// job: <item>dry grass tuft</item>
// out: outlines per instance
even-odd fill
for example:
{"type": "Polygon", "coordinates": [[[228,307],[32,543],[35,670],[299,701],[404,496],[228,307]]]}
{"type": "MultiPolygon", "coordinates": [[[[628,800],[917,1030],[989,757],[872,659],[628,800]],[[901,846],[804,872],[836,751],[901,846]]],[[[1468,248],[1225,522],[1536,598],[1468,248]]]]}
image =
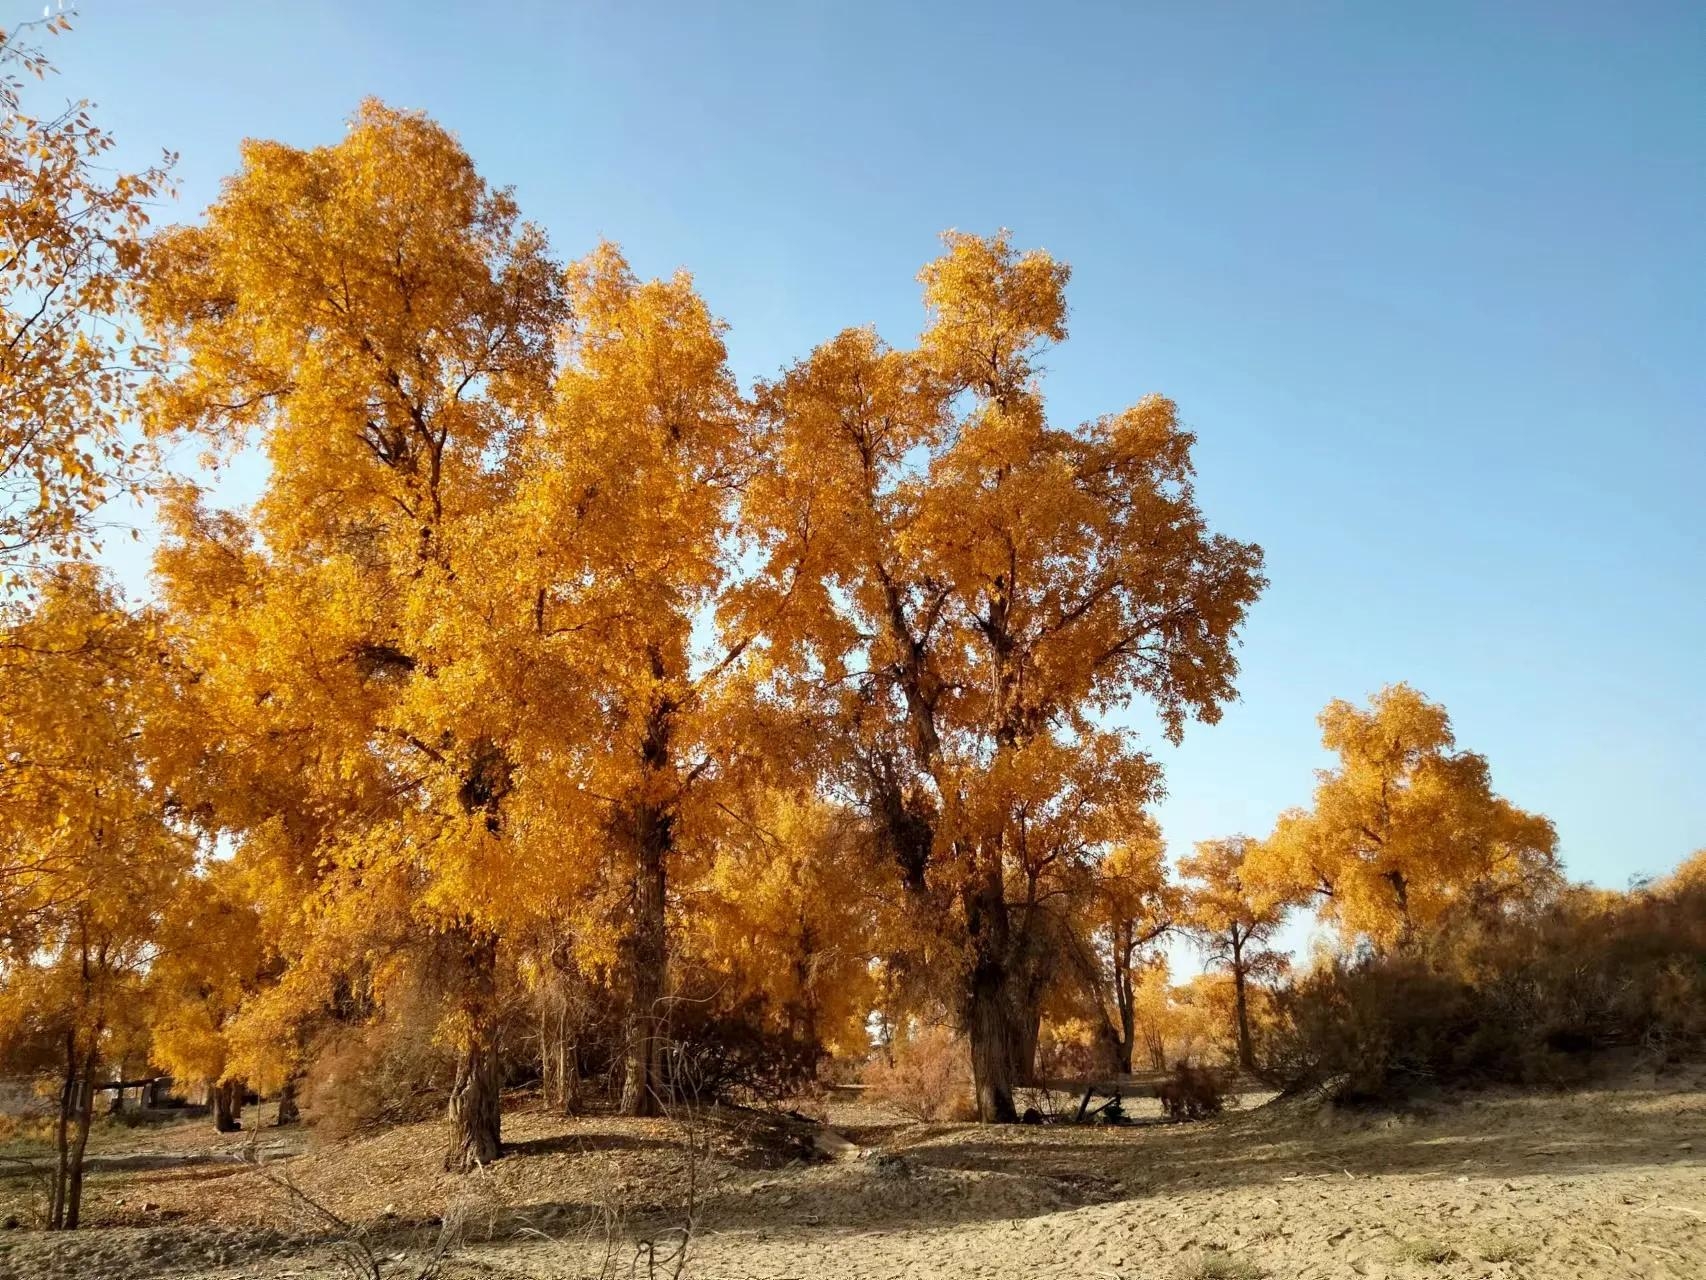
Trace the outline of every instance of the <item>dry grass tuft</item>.
{"type": "Polygon", "coordinates": [[[1534,1255],[1535,1245],[1531,1240],[1507,1238],[1485,1233],[1477,1239],[1475,1247],[1478,1255],[1484,1261],[1492,1263],[1519,1262],[1526,1261],[1534,1255]]]}
{"type": "Polygon", "coordinates": [[[1398,1240],[1394,1250],[1395,1261],[1432,1265],[1437,1265],[1452,1261],[1459,1256],[1456,1250],[1443,1241],[1429,1236],[1398,1240]]]}
{"type": "Polygon", "coordinates": [[[1250,1259],[1228,1253],[1223,1250],[1210,1248],[1199,1255],[1182,1273],[1182,1280],[1260,1280],[1266,1273],[1250,1259]]]}

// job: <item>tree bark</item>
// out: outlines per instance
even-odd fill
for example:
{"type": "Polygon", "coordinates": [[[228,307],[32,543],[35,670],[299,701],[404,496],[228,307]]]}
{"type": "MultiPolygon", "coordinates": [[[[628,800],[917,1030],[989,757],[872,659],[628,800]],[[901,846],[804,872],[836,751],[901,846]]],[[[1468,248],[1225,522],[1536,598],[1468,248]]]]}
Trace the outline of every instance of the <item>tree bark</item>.
{"type": "Polygon", "coordinates": [[[1036,1058],[1040,1039],[1041,1009],[1039,1001],[1027,1000],[1023,1009],[1017,1012],[1013,1026],[1014,1045],[1013,1050],[1015,1082],[1023,1086],[1034,1086],[1037,1082],[1036,1058]]]}
{"type": "Polygon", "coordinates": [[[1116,929],[1114,941],[1115,955],[1115,989],[1119,1026],[1115,1043],[1116,1063],[1121,1074],[1130,1075],[1132,1070],[1135,1036],[1136,981],[1133,973],[1132,958],[1136,944],[1130,923],[1122,922],[1116,929]]]}
{"type": "Polygon", "coordinates": [[[299,1086],[299,1079],[293,1076],[286,1079],[281,1089],[276,1120],[277,1126],[286,1126],[297,1122],[300,1118],[298,1098],[299,1086]]]}
{"type": "Polygon", "coordinates": [[[560,1036],[558,1044],[558,1108],[563,1115],[570,1116],[577,1114],[580,1108],[580,1081],[578,1047],[570,1043],[565,1029],[560,1036]]]}
{"type": "Polygon", "coordinates": [[[1114,1041],[1116,1073],[1129,1076],[1133,1070],[1134,1044],[1134,1025],[1132,1012],[1128,1010],[1122,1014],[1123,1034],[1114,1041]]]}
{"type": "Polygon", "coordinates": [[[447,1110],[449,1135],[444,1167],[451,1172],[468,1173],[497,1159],[501,1153],[501,1034],[496,1012],[496,939],[492,936],[462,932],[464,944],[461,1007],[464,1023],[447,1110]]]}
{"type": "Polygon", "coordinates": [[[1094,1032],[1093,1046],[1095,1055],[1094,1071],[1101,1075],[1119,1075],[1130,1069],[1123,1065],[1122,1048],[1118,1033],[1105,1017],[1098,1024],[1094,1032]]]}
{"type": "Polygon", "coordinates": [[[973,978],[968,1023],[978,1118],[985,1123],[1013,1123],[1018,1118],[1013,1099],[1016,1080],[1013,1027],[1005,974],[998,965],[981,965],[973,978]]]}
{"type": "Polygon", "coordinates": [[[454,1080],[448,1103],[450,1140],[444,1163],[447,1170],[462,1173],[470,1172],[497,1159],[501,1152],[500,1059],[495,1038],[477,1034],[459,1049],[454,1080]]]}
{"type": "Polygon", "coordinates": [[[982,883],[966,897],[966,914],[974,955],[967,996],[966,1029],[970,1043],[978,1119],[985,1123],[1012,1123],[1018,1119],[1012,1095],[1018,1078],[1015,1061],[1018,1040],[1012,976],[1008,967],[1009,921],[999,861],[991,860],[983,874],[982,883]]]}
{"type": "Polygon", "coordinates": [[[559,987],[552,993],[549,1005],[541,1007],[539,1021],[540,1055],[540,1071],[546,1103],[565,1115],[575,1115],[579,1105],[579,1066],[577,1049],[571,1038],[572,1020],[567,996],[559,987]]]}
{"type": "Polygon", "coordinates": [[[1238,1044],[1239,1065],[1245,1072],[1254,1072],[1255,1061],[1247,1007],[1247,967],[1242,959],[1243,942],[1235,936],[1233,942],[1233,960],[1232,969],[1234,981],[1238,1044]]]}
{"type": "Polygon", "coordinates": [[[77,1059],[75,1033],[68,1031],[65,1038],[66,1056],[66,1070],[60,1091],[55,1133],[56,1165],[49,1206],[48,1230],[56,1230],[65,1227],[65,1208],[70,1158],[70,1124],[77,1098],[77,1059]]]}
{"type": "Polygon", "coordinates": [[[239,1118],[241,1114],[243,1086],[238,1080],[209,1084],[209,1101],[214,1120],[216,1131],[223,1133],[235,1132],[241,1129],[239,1118]]]}
{"type": "Polygon", "coordinates": [[[84,1160],[93,1111],[94,1091],[93,1075],[96,1059],[95,1050],[91,1047],[83,1063],[79,1102],[76,1121],[76,1135],[70,1156],[68,1183],[65,1200],[64,1229],[75,1229],[79,1223],[84,1160]]]}
{"type": "Polygon", "coordinates": [[[640,805],[633,818],[637,862],[632,926],[627,948],[629,992],[625,1040],[625,1063],[620,1112],[629,1116],[651,1116],[659,1114],[667,1092],[662,1070],[662,1052],[667,1029],[667,1013],[665,1008],[667,855],[672,843],[671,817],[652,805],[640,805]]]}

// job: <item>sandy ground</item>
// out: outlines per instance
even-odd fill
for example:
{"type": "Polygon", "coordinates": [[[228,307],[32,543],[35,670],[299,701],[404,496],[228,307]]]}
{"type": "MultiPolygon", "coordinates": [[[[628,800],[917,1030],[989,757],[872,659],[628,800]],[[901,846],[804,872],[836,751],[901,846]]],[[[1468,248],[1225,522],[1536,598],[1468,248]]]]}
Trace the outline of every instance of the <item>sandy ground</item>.
{"type": "MultiPolygon", "coordinates": [[[[367,1259],[315,1204],[358,1226],[384,1279],[419,1276],[441,1235],[453,1240],[439,1267],[445,1279],[670,1276],[691,1193],[694,1230],[682,1276],[708,1280],[1001,1277],[1210,1280],[1365,1277],[1706,1280],[1706,1073],[1696,1069],[1565,1094],[1482,1096],[1400,1116],[1251,1105],[1208,1124],[1164,1125],[1143,1114],[1132,1128],[1008,1128],[912,1124],[863,1104],[830,1104],[830,1125],[854,1144],[828,1155],[813,1148],[814,1126],[723,1111],[693,1123],[554,1118],[520,1100],[505,1124],[511,1155],[469,1180],[437,1173],[438,1126],[408,1126],[349,1143],[321,1144],[297,1128],[215,1139],[204,1122],[102,1131],[86,1201],[87,1230],[54,1236],[26,1228],[0,1231],[0,1277],[185,1277],[266,1280],[357,1275],[367,1259]]],[[[0,1214],[27,1214],[32,1174],[0,1164],[0,1214]]]]}

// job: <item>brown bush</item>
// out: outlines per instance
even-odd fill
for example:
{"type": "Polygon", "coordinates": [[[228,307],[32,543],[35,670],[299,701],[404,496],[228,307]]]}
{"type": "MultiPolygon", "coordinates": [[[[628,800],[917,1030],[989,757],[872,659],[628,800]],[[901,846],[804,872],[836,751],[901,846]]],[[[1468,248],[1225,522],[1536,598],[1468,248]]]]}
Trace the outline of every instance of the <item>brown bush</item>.
{"type": "Polygon", "coordinates": [[[406,1123],[436,1114],[443,1105],[454,1074],[453,1055],[437,1034],[443,1014],[440,994],[428,983],[414,981],[405,986],[382,1014],[368,1021],[332,1023],[321,1030],[298,1096],[302,1110],[325,1136],[342,1137],[373,1126],[406,1123]]]}
{"type": "Polygon", "coordinates": [[[1171,1076],[1158,1087],[1157,1094],[1165,1116],[1175,1121],[1207,1119],[1220,1114],[1224,1107],[1225,1088],[1219,1073],[1207,1068],[1180,1062],[1175,1065],[1171,1076]]]}
{"type": "Polygon", "coordinates": [[[812,1081],[826,1053],[820,1041],[789,1028],[785,1021],[771,1017],[767,1000],[754,992],[726,1006],[712,1000],[682,1000],[672,1009],[664,1066],[665,1078],[675,1096],[692,1101],[720,1101],[744,1104],[777,1102],[804,1090],[812,1081]]]}
{"type": "Polygon", "coordinates": [[[918,1030],[892,1047],[892,1057],[879,1058],[866,1067],[862,1077],[870,1097],[912,1118],[927,1122],[975,1118],[966,1041],[945,1027],[927,1027],[918,1030]]]}
{"type": "Polygon", "coordinates": [[[1661,1061],[1706,1048],[1706,886],[1680,880],[1623,894],[1578,888],[1529,916],[1465,916],[1393,953],[1336,960],[1301,977],[1276,995],[1277,1023],[1268,1045],[1267,1074],[1289,1089],[1313,1088],[1330,1081],[1334,1095],[1345,1100],[1395,1099],[1429,1086],[1486,1083],[1564,1083],[1584,1075],[1599,1052],[1635,1048],[1661,1061]]]}
{"type": "Polygon", "coordinates": [[[448,1090],[455,1065],[449,1054],[428,1037],[417,1040],[371,1033],[349,1032],[330,1039],[310,1067],[301,1095],[303,1109],[322,1134],[336,1139],[370,1127],[411,1122],[439,1113],[448,1090]]]}

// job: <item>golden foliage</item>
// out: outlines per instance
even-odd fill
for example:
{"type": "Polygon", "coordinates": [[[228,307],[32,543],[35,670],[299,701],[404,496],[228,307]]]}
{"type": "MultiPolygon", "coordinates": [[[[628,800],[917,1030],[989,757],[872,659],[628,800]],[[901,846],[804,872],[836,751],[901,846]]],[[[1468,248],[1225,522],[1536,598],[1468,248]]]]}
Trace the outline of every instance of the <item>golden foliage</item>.
{"type": "Polygon", "coordinates": [[[1524,812],[1493,792],[1486,757],[1457,749],[1446,711],[1401,683],[1376,694],[1366,711],[1337,700],[1320,715],[1324,746],[1340,755],[1340,766],[1321,775],[1313,810],[1283,814],[1272,836],[1260,846],[1246,879],[1278,893],[1317,894],[1322,917],[1335,923],[1347,939],[1366,937],[1379,946],[1390,946],[1443,919],[1454,907],[1494,908],[1535,899],[1557,884],[1556,836],[1548,819],[1524,812]]]}
{"type": "Polygon", "coordinates": [[[728,830],[710,870],[685,898],[684,913],[694,954],[722,971],[742,975],[795,1025],[785,1028],[857,1061],[870,1046],[865,1024],[877,996],[872,967],[887,905],[881,895],[882,882],[869,829],[857,816],[812,794],[763,793],[750,814],[728,830]]]}
{"type": "MultiPolygon", "coordinates": [[[[142,239],[143,207],[162,175],[102,178],[92,160],[111,145],[79,108],[48,122],[11,112],[0,140],[0,393],[0,558],[26,562],[76,550],[93,507],[141,474],[117,424],[135,399],[150,437],[202,440],[213,463],[256,446],[270,463],[265,491],[251,510],[211,511],[193,484],[160,485],[159,613],[132,616],[87,568],[34,572],[6,614],[0,649],[0,1026],[40,1050],[69,1026],[73,1075],[151,1029],[153,1060],[179,1075],[276,1085],[323,1057],[319,1077],[382,1093],[401,1073],[449,1077],[459,1168],[494,1156],[503,1031],[526,990],[547,1010],[564,1101],[575,1051],[569,1009],[599,1000],[632,1107],[656,1100],[670,1001],[698,980],[720,982],[717,1033],[861,1055],[873,1007],[896,1038],[890,1076],[950,1107],[966,1087],[951,1059],[969,1041],[978,1113],[1003,1119],[1043,1037],[1070,1054],[1186,1059],[1226,1043],[1249,1065],[1284,911],[1313,896],[1347,941],[1400,951],[1457,913],[1505,919],[1557,888],[1553,828],[1494,794],[1485,758],[1457,748],[1445,711],[1402,684],[1320,716],[1337,765],[1267,839],[1201,843],[1172,883],[1151,804],[1161,769],[1111,714],[1144,703],[1173,741],[1235,697],[1238,632],[1265,584],[1261,548],[1212,531],[1193,490],[1192,437],[1163,396],[1075,425],[1050,419],[1041,356],[1066,337],[1066,266],[1007,237],[952,234],[920,275],[926,325],[911,346],[848,328],[746,395],[729,370],[723,327],[685,273],[645,281],[611,243],[566,266],[444,128],[370,100],[337,143],[310,149],[254,140],[202,221],[142,239]],[[1174,927],[1193,929],[1226,971],[1175,988],[1152,944],[1174,927]],[[134,286],[146,347],[109,329],[134,286]]],[[[1698,856],[1663,891],[1692,892],[1698,856]]]]}
{"type": "Polygon", "coordinates": [[[58,1148],[48,1219],[52,1227],[77,1226],[83,1165],[96,1084],[143,1047],[142,982],[157,953],[159,904],[170,899],[191,867],[192,845],[166,821],[166,806],[140,764],[135,744],[144,718],[158,699],[159,642],[152,619],[127,613],[91,567],[74,564],[34,573],[23,591],[0,606],[0,1070],[54,1077],[59,1097],[58,1148]]]}
{"type": "MultiPolygon", "coordinates": [[[[42,78],[52,69],[18,29],[0,32],[0,589],[19,587],[31,565],[86,549],[94,513],[114,495],[143,485],[145,456],[122,430],[139,381],[153,365],[153,353],[139,346],[123,326],[127,291],[140,254],[148,202],[165,188],[169,162],[137,173],[112,173],[103,162],[115,142],[93,121],[88,102],[74,102],[40,116],[27,109],[22,77],[42,78]]],[[[69,26],[61,14],[40,24],[55,35],[69,26]]]]}
{"type": "Polygon", "coordinates": [[[985,1031],[972,1037],[984,1115],[1011,1111],[1002,1020],[1030,1021],[1032,997],[1007,987],[1042,988],[1037,950],[1057,919],[1045,904],[1083,889],[1102,848],[1128,832],[1159,781],[1155,767],[1127,736],[1104,728],[1100,713],[1140,696],[1156,705],[1168,735],[1178,738],[1188,717],[1212,722],[1233,690],[1235,632],[1262,585],[1260,549],[1210,532],[1193,499],[1190,444],[1170,401],[1157,397],[1075,428],[1049,423],[1035,370],[1043,348],[1064,338],[1066,269],[1042,252],[1018,253],[1007,238],[949,234],[944,255],[921,273],[929,323],[915,350],[892,349],[868,329],[846,330],[757,392],[764,454],[742,502],[745,525],[763,559],[761,574],[732,592],[724,615],[763,633],[764,659],[777,694],[835,726],[833,769],[871,813],[909,891],[929,897],[930,950],[964,976],[957,1014],[985,1031]]]}

